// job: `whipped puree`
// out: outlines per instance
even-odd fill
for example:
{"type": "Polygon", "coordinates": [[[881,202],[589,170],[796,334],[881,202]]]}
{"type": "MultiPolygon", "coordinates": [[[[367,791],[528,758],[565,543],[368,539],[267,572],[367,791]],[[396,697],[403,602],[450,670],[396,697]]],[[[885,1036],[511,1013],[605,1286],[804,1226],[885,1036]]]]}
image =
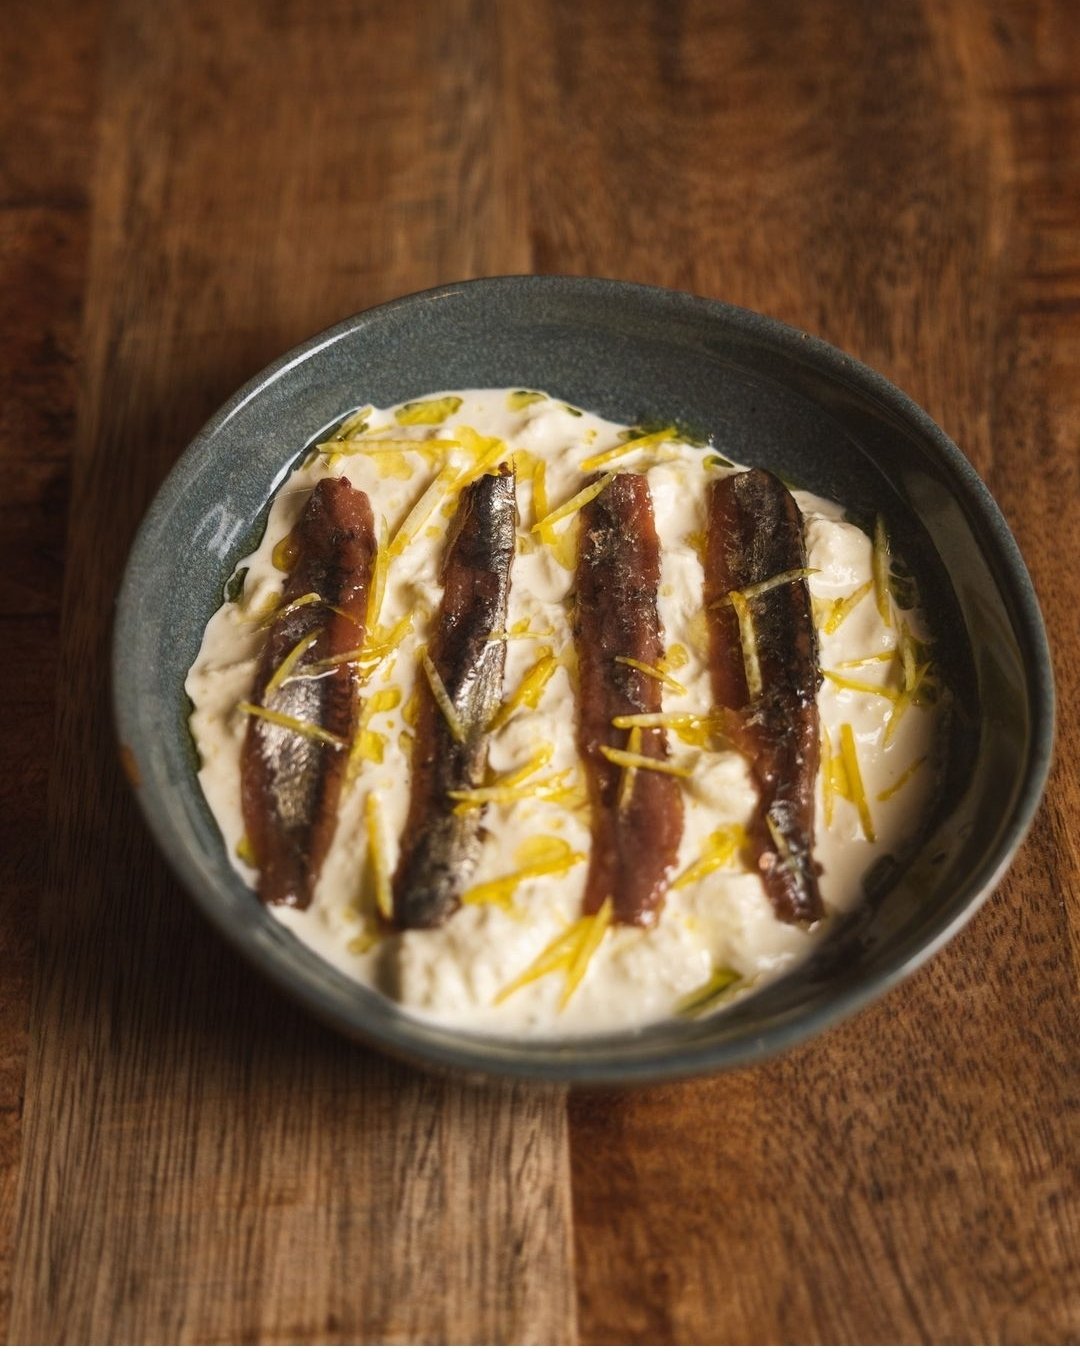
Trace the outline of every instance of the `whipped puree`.
{"type": "MultiPolygon", "coordinates": [[[[816,854],[827,917],[808,928],[778,921],[758,879],[738,858],[669,894],[659,922],[653,930],[610,928],[565,1008],[559,1008],[566,973],[554,972],[496,999],[578,915],[586,871],[584,858],[559,874],[525,877],[506,904],[465,904],[441,929],[375,938],[373,886],[364,817],[367,794],[379,794],[388,867],[394,869],[410,791],[410,697],[418,679],[417,649],[427,641],[440,596],[439,570],[453,506],[452,495],[436,508],[390,568],[378,624],[384,632],[408,614],[413,629],[369,678],[363,696],[382,708],[365,723],[383,760],[366,759],[342,796],[338,828],[308,911],[271,907],[276,919],[324,959],[428,1021],[515,1036],[576,1036],[634,1028],[670,1017],[722,968],[740,974],[727,999],[787,970],[818,942],[833,916],[861,900],[863,876],[883,854],[902,855],[918,832],[937,774],[934,751],[940,704],[897,700],[905,682],[902,630],[925,640],[920,613],[892,608],[888,623],[881,618],[873,586],[837,621],[837,601],[851,597],[873,577],[873,542],[835,504],[796,490],[804,520],[822,668],[856,685],[879,686],[890,693],[876,694],[825,678],[818,696],[821,724],[839,761],[842,725],[850,725],[864,789],[863,816],[824,754],[817,790],[816,854]]],[[[311,487],[326,474],[343,475],[365,492],[391,535],[444,464],[467,466],[476,443],[462,428],[505,441],[507,458],[517,454],[518,550],[512,572],[507,628],[530,631],[507,642],[504,693],[512,693],[546,647],[559,661],[534,710],[524,705],[490,740],[490,778],[519,770],[547,743],[553,750],[538,779],[565,772],[559,783],[584,790],[575,739],[573,642],[568,601],[574,584],[573,517],[555,525],[555,549],[534,534],[534,463],[542,459],[549,511],[572,498],[593,476],[580,463],[618,445],[627,429],[549,397],[502,390],[471,390],[440,407],[438,394],[396,409],[369,411],[341,455],[309,455],[275,495],[263,541],[239,566],[247,569],[242,594],[213,614],[185,686],[194,706],[191,728],[201,759],[200,782],[237,872],[252,886],[256,875],[244,861],[239,762],[247,718],[236,705],[249,697],[265,629],[285,576],[271,556],[302,513],[311,487]],[[428,440],[465,444],[420,449],[428,440]]],[[[712,703],[702,596],[706,485],[729,470],[714,448],[673,439],[643,446],[601,468],[647,472],[662,551],[659,605],[671,674],[686,694],[664,688],[664,712],[708,713],[712,703]]],[[[701,860],[712,832],[747,822],[756,800],[745,762],[737,752],[688,745],[669,730],[670,759],[693,772],[683,786],[685,825],[675,878],[701,860]]],[[[536,797],[485,808],[483,848],[470,887],[517,872],[538,836],[556,839],[586,857],[591,836],[583,791],[549,801],[536,797]]]]}

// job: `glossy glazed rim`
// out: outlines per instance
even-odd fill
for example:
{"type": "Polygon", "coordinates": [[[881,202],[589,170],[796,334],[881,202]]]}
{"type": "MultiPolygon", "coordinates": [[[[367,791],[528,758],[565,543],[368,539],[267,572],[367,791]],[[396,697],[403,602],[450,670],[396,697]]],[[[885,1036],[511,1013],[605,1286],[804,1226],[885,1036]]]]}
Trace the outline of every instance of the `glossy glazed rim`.
{"type": "MultiPolygon", "coordinates": [[[[303,342],[266,367],[218,410],[190,443],[159,490],[135,538],[118,600],[113,659],[114,715],[121,743],[139,743],[131,699],[138,694],[123,658],[137,622],[139,577],[161,519],[195,463],[213,452],[215,439],[244,407],[270,392],[285,373],[353,334],[463,292],[476,301],[575,294],[580,298],[618,296],[661,318],[673,314],[745,337],[867,397],[917,434],[934,458],[977,540],[1025,657],[1027,703],[1030,722],[1022,783],[997,848],[983,860],[977,884],[928,937],[898,944],[896,959],[884,972],[869,972],[810,1009],[756,1034],[610,1061],[574,1059],[572,1041],[557,1050],[548,1043],[490,1037],[499,1054],[470,1034],[409,1018],[380,997],[358,998],[346,1009],[334,991],[314,990],[277,946],[261,942],[259,926],[238,915],[215,894],[219,885],[152,799],[145,783],[134,790],[155,840],[203,913],[255,967],[321,1020],[346,1035],[413,1062],[477,1075],[595,1085],[640,1084],[718,1071],[772,1056],[854,1014],[922,965],[964,926],[999,882],[1027,833],[1042,795],[1051,762],[1054,718],[1053,676],[1044,625],[1027,569],[999,508],[966,457],[924,410],[882,375],[828,343],[757,312],[678,291],[598,278],[526,275],[479,279],[421,291],[359,313],[303,342]]],[[[635,1034],[618,1040],[622,1048],[631,1048],[635,1034]]],[[[188,791],[201,793],[192,773],[188,791]]]]}

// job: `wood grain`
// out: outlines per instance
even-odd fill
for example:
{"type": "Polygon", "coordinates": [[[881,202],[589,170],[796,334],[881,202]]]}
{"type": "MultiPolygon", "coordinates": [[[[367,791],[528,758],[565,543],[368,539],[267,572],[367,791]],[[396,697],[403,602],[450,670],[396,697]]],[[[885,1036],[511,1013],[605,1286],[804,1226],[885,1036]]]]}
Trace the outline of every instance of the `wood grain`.
{"type": "Polygon", "coordinates": [[[574,1341],[726,1341],[1076,1341],[1080,1336],[1080,1017],[1080,771],[1078,500],[1080,496],[1080,29],[1070,0],[898,0],[890,5],[738,0],[526,0],[337,0],[12,2],[0,40],[0,360],[13,377],[0,384],[0,628],[10,765],[0,787],[0,1333],[21,1341],[574,1341]],[[274,355],[325,324],[382,299],[468,275],[529,270],[607,275],[676,286],[762,309],[836,342],[896,379],[952,434],[988,481],[1019,539],[1044,607],[1058,669],[1059,741],[1050,793],[1008,878],[971,926],[920,974],[845,1026],[770,1064],[715,1079],[632,1094],[571,1095],[463,1086],[346,1046],[282,1002],[211,934],[169,878],[136,817],[112,758],[106,655],[113,597],[135,525],[177,453],[222,398],[274,355]]]}
{"type": "Polygon", "coordinates": [[[266,358],[339,315],[442,277],[517,267],[523,251],[504,201],[513,176],[485,177],[500,164],[492,104],[467,92],[500,88],[495,42],[462,42],[470,7],[443,6],[423,24],[396,25],[400,7],[360,6],[345,47],[330,14],[300,6],[139,5],[115,5],[107,34],[86,331],[87,386],[75,453],[61,663],[57,759],[50,805],[50,851],[38,938],[11,1336],[18,1341],[558,1341],[574,1336],[565,1119],[560,1093],[472,1088],[419,1075],[342,1045],[271,995],[208,932],[164,873],[118,781],[107,710],[106,648],[111,602],[134,526],[172,458],[217,403],[266,358]],[[379,51],[379,89],[369,81],[372,50],[379,51]]]}
{"type": "MultiPolygon", "coordinates": [[[[613,82],[574,81],[559,109],[559,153],[597,174],[621,140],[643,146],[637,174],[611,209],[629,222],[628,249],[636,275],[745,303],[817,331],[893,376],[956,437],[997,494],[1028,557],[1054,636],[1076,654],[1077,521],[1080,481],[1076,321],[1080,266],[1076,235],[1080,29],[1055,5],[849,6],[840,25],[829,6],[772,5],[767,32],[739,6],[671,6],[658,39],[655,10],[630,7],[613,82]],[[689,84],[672,100],[663,60],[689,84]],[[640,96],[627,106],[617,92],[636,72],[640,96]],[[778,57],[778,45],[799,52],[798,70],[778,57]]],[[[717,1082],[619,1098],[577,1097],[570,1107],[582,1336],[601,1341],[1073,1341],[1080,1332],[1077,999],[1077,688],[1064,657],[1057,767],[1049,798],[1007,882],[948,954],[850,1025],[771,1065],[717,1082]]],[[[541,265],[568,243],[586,257],[604,248],[608,230],[559,187],[531,198],[543,215],[541,265]]],[[[600,53],[605,33],[582,12],[579,50],[600,53]]]]}
{"type": "Polygon", "coordinates": [[[0,622],[5,660],[0,665],[0,705],[6,713],[5,772],[0,778],[0,1107],[0,1341],[5,1337],[10,1312],[12,1259],[34,941],[46,829],[45,796],[51,749],[70,458],[75,425],[76,363],[89,230],[88,187],[93,125],[99,5],[89,3],[76,12],[22,0],[5,8],[6,41],[0,42],[0,296],[0,469],[0,537],[4,566],[0,566],[0,622]],[[66,68],[66,79],[55,79],[57,66],[66,68]]]}

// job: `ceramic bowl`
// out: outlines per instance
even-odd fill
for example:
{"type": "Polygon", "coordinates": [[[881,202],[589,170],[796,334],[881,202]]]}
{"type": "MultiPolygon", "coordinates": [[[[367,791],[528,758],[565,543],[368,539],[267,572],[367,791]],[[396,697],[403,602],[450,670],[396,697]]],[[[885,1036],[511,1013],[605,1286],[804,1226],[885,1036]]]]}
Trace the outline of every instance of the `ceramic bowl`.
{"type": "Polygon", "coordinates": [[[114,705],[120,741],[138,768],[137,799],[161,848],[198,906],[239,950],[286,993],[344,1034],[407,1058],[471,1073],[596,1084],[643,1082],[718,1070],[780,1052],[859,1009],[918,967],[967,921],[997,883],[1021,841],[1039,801],[1050,759],[1053,716],[1052,678],[1043,624],[1026,569],[998,508],[964,456],[922,410],[881,376],[819,340],[755,313],[681,293],[610,281],[559,277],[508,277],[451,285],[395,301],[347,320],[287,353],[238,392],[208,423],[179,460],[150,509],[134,545],[119,600],[115,634],[114,705]],[[880,870],[867,903],[838,923],[808,959],[780,979],[704,1021],[668,1021],[630,1034],[579,1041],[510,1041],[426,1025],[329,966],[273,920],[233,872],[198,785],[183,681],[234,564],[260,537],[270,495],[300,454],[348,412],[366,403],[386,406],[436,390],[484,386],[540,388],[623,424],[679,419],[750,464],[761,463],[860,515],[882,510],[917,576],[955,703],[944,790],[919,851],[902,869],[880,870]]]}

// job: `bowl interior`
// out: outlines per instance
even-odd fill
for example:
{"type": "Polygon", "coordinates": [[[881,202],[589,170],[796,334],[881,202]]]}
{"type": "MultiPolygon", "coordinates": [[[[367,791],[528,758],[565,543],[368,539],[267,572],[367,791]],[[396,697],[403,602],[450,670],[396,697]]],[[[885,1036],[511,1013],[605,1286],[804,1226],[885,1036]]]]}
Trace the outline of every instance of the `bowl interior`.
{"type": "Polygon", "coordinates": [[[586,279],[504,278],[443,288],[369,311],[308,342],[259,375],[211,420],[178,463],[152,506],[133,549],[118,608],[114,686],[119,735],[139,763],[139,801],[164,852],[204,911],[256,964],[309,1008],[344,1032],[410,1056],[470,1070],[599,1083],[654,1079],[740,1063],[780,1049],[850,1012],[913,968],[957,929],[996,882],[1030,822],[1046,775],[1052,727],[1052,691],[1045,635],[1024,566],[998,510],[968,464],[933,422],[888,382],[826,345],[759,315],[673,292],[586,279]],[[733,459],[767,467],[869,519],[881,510],[919,584],[954,701],[945,785],[919,852],[902,867],[878,872],[871,901],[845,919],[799,968],[709,1020],[658,1024],[634,1034],[580,1041],[518,1042],[442,1030],[413,1019],[325,964],[271,919],[234,874],[197,783],[183,681],[236,560],[258,540],[271,494],[300,453],[346,413],[368,402],[383,406],[441,389],[484,387],[536,387],[623,423],[675,418],[698,430],[733,459]]]}

